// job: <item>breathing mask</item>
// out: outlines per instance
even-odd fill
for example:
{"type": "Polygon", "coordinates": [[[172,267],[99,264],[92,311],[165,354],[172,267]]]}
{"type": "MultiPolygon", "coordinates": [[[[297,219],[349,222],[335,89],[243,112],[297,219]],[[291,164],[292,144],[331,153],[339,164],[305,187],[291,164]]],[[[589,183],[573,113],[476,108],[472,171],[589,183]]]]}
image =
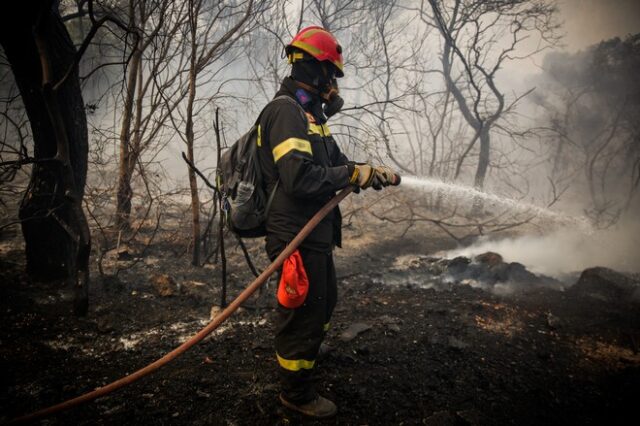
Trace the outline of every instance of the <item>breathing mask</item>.
{"type": "Polygon", "coordinates": [[[323,109],[324,115],[328,118],[334,115],[339,112],[342,108],[344,104],[344,100],[339,94],[337,79],[333,78],[331,82],[326,86],[324,91],[319,95],[322,97],[324,105],[323,109]]]}
{"type": "Polygon", "coordinates": [[[309,92],[318,96],[323,104],[323,113],[328,118],[334,115],[340,111],[344,104],[344,100],[340,96],[336,76],[336,68],[331,63],[326,61],[320,62],[305,55],[293,63],[292,72],[292,77],[302,87],[309,92]]]}

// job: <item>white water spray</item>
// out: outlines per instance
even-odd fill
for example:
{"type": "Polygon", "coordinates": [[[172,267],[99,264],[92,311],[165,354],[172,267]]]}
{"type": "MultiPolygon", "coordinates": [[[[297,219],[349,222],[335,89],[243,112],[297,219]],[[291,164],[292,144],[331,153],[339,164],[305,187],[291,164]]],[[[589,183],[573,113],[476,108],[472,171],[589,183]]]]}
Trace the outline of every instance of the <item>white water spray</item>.
{"type": "Polygon", "coordinates": [[[566,224],[576,226],[584,232],[591,232],[591,226],[586,218],[573,216],[556,212],[549,209],[513,199],[481,191],[471,187],[443,181],[431,178],[426,178],[411,176],[402,176],[402,186],[408,186],[425,191],[438,191],[446,199],[453,199],[461,201],[468,201],[476,199],[480,199],[485,202],[504,207],[513,212],[529,214],[548,219],[560,224],[566,224]]]}
{"type": "Polygon", "coordinates": [[[483,192],[470,187],[449,183],[434,179],[402,176],[402,185],[425,191],[437,191],[453,201],[469,201],[478,198],[486,202],[518,212],[535,215],[565,226],[545,235],[526,235],[499,240],[495,240],[485,237],[468,247],[462,247],[441,254],[449,258],[460,256],[470,257],[489,251],[499,252],[507,262],[520,262],[535,273],[541,273],[561,278],[565,274],[570,274],[592,266],[605,266],[624,272],[640,272],[640,251],[637,238],[640,233],[640,224],[633,220],[622,221],[610,229],[595,231],[585,217],[573,216],[552,211],[546,208],[489,193],[483,192]]]}

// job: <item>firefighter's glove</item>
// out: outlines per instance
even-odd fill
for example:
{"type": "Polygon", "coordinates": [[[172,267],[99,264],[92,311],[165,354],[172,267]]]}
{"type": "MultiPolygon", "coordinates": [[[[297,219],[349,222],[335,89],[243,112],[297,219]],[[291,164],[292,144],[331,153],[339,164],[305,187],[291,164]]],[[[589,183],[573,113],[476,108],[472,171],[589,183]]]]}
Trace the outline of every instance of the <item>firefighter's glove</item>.
{"type": "Polygon", "coordinates": [[[381,189],[382,185],[379,180],[376,173],[374,168],[368,164],[355,164],[353,172],[350,179],[350,183],[357,186],[362,189],[366,189],[372,187],[377,190],[381,189]]]}
{"type": "Polygon", "coordinates": [[[374,172],[377,179],[383,187],[391,185],[397,185],[397,179],[398,181],[397,175],[391,168],[384,166],[374,166],[374,172]]]}

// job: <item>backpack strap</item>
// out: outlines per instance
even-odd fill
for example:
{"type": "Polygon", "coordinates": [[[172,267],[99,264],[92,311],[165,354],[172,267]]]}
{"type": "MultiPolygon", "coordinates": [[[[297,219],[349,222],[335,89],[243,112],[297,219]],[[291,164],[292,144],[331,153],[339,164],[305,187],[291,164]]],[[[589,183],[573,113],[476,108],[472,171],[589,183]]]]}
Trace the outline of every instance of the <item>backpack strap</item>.
{"type": "Polygon", "coordinates": [[[299,105],[298,101],[289,96],[285,95],[281,95],[274,98],[270,101],[265,106],[260,113],[255,123],[256,126],[259,125],[262,116],[268,105],[275,101],[280,100],[285,100],[296,105],[299,109],[302,114],[302,115],[306,120],[306,115],[304,110],[300,104],[299,105]]]}
{"type": "MultiPolygon", "coordinates": [[[[289,96],[285,95],[281,95],[276,97],[271,101],[267,105],[277,100],[286,100],[290,102],[295,104],[299,109],[302,115],[306,120],[306,115],[301,105],[296,100],[289,96]]],[[[267,217],[276,192],[279,185],[280,179],[278,179],[275,184],[274,187],[269,195],[267,203],[265,209],[265,217],[267,217]]],[[[266,108],[266,105],[259,115],[256,121],[256,126],[258,126],[263,113],[266,108]]]]}

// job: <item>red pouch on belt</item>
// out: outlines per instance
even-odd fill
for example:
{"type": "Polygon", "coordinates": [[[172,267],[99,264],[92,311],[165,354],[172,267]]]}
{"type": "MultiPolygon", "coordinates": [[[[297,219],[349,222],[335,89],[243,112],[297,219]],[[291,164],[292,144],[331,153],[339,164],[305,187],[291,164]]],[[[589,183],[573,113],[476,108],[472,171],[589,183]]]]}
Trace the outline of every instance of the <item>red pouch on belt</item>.
{"type": "Polygon", "coordinates": [[[307,295],[309,283],[307,275],[302,262],[302,257],[297,249],[284,261],[282,271],[281,277],[277,294],[278,302],[283,306],[287,308],[296,308],[302,305],[307,295]]]}

